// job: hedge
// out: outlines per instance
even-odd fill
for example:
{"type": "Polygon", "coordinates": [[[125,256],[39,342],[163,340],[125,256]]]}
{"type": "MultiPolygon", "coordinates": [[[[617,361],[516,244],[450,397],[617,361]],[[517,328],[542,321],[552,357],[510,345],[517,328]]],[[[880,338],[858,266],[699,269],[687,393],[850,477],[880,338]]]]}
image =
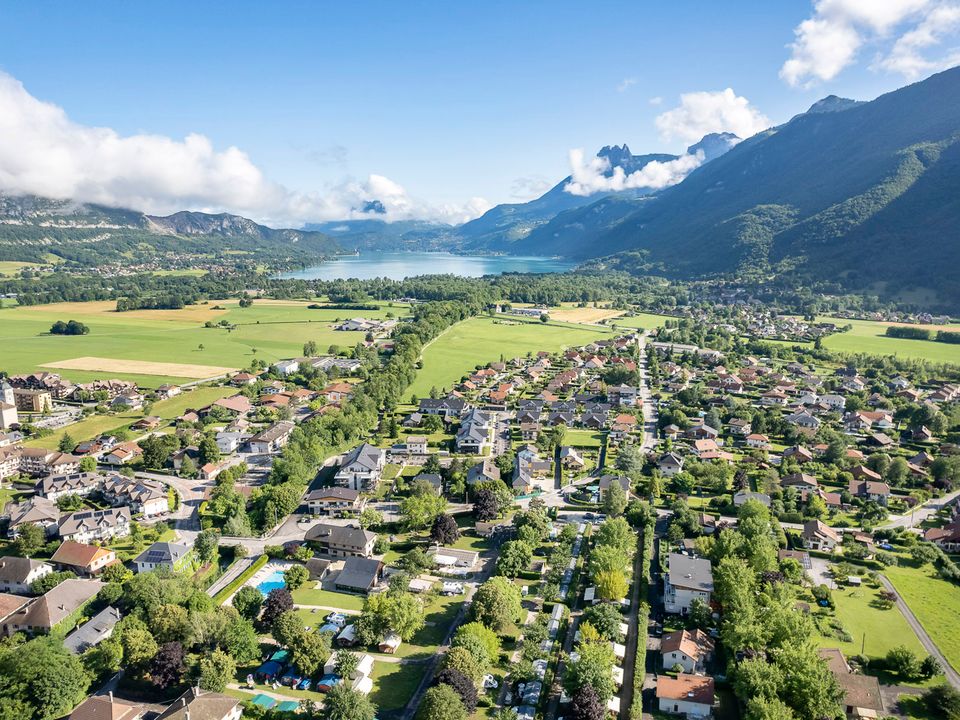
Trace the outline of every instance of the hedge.
{"type": "MultiPolygon", "coordinates": [[[[642,706],[643,702],[642,693],[645,678],[646,658],[646,630],[648,626],[650,609],[644,596],[640,601],[642,605],[638,608],[637,627],[637,645],[634,666],[633,691],[633,700],[627,716],[634,720],[641,718],[643,714],[642,706]]],[[[652,559],[655,530],[654,522],[648,522],[641,529],[641,535],[639,543],[641,556],[640,560],[641,570],[640,583],[644,591],[651,580],[650,570],[652,559]]]]}
{"type": "Polygon", "coordinates": [[[268,556],[264,554],[260,556],[244,571],[226,586],[213,596],[214,604],[221,605],[237,590],[245,583],[260,569],[269,561],[268,556]]]}

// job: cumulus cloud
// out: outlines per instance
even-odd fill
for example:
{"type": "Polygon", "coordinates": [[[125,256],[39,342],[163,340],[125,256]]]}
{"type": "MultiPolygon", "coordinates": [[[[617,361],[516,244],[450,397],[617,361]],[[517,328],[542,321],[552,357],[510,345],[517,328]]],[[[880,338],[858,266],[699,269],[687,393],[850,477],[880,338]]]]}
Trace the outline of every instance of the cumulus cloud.
{"type": "Polygon", "coordinates": [[[747,138],[770,126],[770,120],[749,103],[746,97],[737,96],[733,89],[728,88],[722,91],[711,92],[707,91],[682,94],[680,105],[657,116],[655,123],[662,137],[666,142],[678,137],[686,142],[697,142],[706,134],[714,132],[731,132],[742,138],[747,138]]]}
{"type": "Polygon", "coordinates": [[[649,99],[649,104],[653,106],[660,106],[663,102],[663,98],[660,96],[654,96],[649,99]]]}
{"type": "Polygon", "coordinates": [[[185,209],[242,213],[266,222],[289,224],[367,216],[361,209],[378,200],[386,210],[383,219],[426,218],[458,223],[479,215],[490,206],[483,198],[473,198],[460,205],[431,205],[409,197],[403,187],[381,175],[370,175],[365,181],[347,180],[314,193],[296,193],[267,178],[243,151],[233,146],[218,151],[204,135],[191,134],[180,140],[154,134],[121,135],[110,128],[84,126],[72,121],[61,107],[34,98],[17,79],[0,72],[0,190],[123,207],[159,214],[185,209]]]}
{"type": "Polygon", "coordinates": [[[534,175],[515,179],[511,186],[510,198],[523,201],[538,197],[544,193],[552,187],[552,183],[545,177],[540,175],[534,175]]]}
{"type": "Polygon", "coordinates": [[[791,55],[780,70],[780,77],[791,86],[810,87],[818,82],[832,80],[844,69],[856,61],[857,55],[865,46],[872,45],[877,48],[877,56],[871,67],[914,78],[923,73],[951,66],[960,59],[955,51],[933,60],[922,53],[941,44],[945,38],[960,29],[960,6],[953,0],[815,0],[813,15],[794,29],[795,41],[790,45],[791,55]]]}
{"type": "Polygon", "coordinates": [[[674,160],[664,162],[651,161],[635,172],[628,174],[619,166],[611,168],[609,160],[604,157],[587,157],[582,149],[574,149],[569,152],[571,168],[571,180],[563,189],[570,194],[581,196],[588,196],[598,192],[607,192],[641,188],[660,189],[678,183],[688,174],[702,163],[704,159],[703,153],[685,154],[674,160]]]}

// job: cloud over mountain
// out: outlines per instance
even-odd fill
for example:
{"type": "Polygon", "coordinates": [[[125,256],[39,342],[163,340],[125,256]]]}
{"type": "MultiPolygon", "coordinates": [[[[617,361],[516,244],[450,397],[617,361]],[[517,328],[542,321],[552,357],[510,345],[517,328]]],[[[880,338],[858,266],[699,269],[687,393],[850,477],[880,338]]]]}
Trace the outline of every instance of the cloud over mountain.
{"type": "Polygon", "coordinates": [[[193,133],[181,139],[145,133],[123,136],[110,128],[85,126],[71,120],[60,106],[34,98],[18,80],[0,71],[0,190],[10,193],[31,194],[130,208],[160,215],[184,209],[242,213],[264,221],[288,224],[368,216],[362,210],[375,200],[386,210],[378,217],[389,220],[421,218],[461,222],[477,216],[490,206],[483,198],[472,198],[461,205],[432,205],[410,197],[401,185],[376,173],[362,181],[347,180],[312,193],[295,192],[267,178],[246,153],[234,146],[218,151],[206,136],[193,133]]]}
{"type": "Polygon", "coordinates": [[[770,120],[752,105],[747,98],[737,95],[731,87],[724,90],[712,92],[708,91],[685,93],[681,95],[680,105],[657,116],[655,123],[663,139],[669,141],[678,138],[686,142],[694,142],[710,133],[730,132],[741,138],[747,138],[770,126],[770,120]]]}

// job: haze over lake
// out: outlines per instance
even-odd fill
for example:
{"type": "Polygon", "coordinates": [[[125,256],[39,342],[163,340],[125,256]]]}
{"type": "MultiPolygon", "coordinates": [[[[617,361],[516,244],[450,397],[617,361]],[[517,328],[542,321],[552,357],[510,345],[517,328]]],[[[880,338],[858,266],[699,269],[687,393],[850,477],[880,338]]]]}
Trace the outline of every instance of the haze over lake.
{"type": "Polygon", "coordinates": [[[476,277],[514,272],[527,273],[545,273],[562,272],[574,267],[575,263],[555,258],[542,257],[457,255],[443,252],[365,252],[358,256],[346,256],[315,266],[280,275],[284,279],[311,279],[332,280],[342,278],[368,279],[382,277],[398,280],[423,274],[451,274],[466,277],[476,277]]]}

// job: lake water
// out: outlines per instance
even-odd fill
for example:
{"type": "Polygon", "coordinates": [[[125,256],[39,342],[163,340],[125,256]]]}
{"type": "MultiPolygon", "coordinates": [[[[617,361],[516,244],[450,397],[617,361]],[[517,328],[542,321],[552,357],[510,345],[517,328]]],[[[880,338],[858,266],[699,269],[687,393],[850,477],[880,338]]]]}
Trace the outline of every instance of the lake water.
{"type": "Polygon", "coordinates": [[[441,252],[367,252],[357,256],[346,256],[315,266],[280,275],[283,279],[330,280],[346,278],[368,279],[382,277],[398,280],[413,276],[428,274],[450,274],[467,277],[502,274],[507,272],[536,273],[562,272],[572,268],[575,264],[561,259],[542,257],[457,255],[441,252]]]}

